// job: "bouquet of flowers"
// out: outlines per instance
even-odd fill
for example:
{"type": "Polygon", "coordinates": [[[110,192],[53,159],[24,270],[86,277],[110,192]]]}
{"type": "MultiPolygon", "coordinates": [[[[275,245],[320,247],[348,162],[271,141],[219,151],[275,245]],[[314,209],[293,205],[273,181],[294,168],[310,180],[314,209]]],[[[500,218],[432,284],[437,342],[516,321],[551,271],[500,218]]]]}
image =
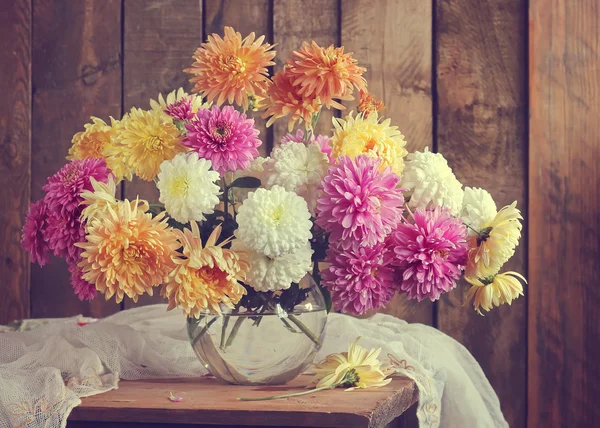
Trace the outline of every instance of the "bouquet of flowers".
{"type": "Polygon", "coordinates": [[[80,299],[93,299],[99,292],[119,303],[126,295],[135,301],[144,293],[152,295],[157,286],[171,308],[180,307],[190,318],[241,306],[253,307],[281,302],[292,305],[302,292],[297,284],[311,270],[336,310],[357,315],[385,306],[396,293],[404,293],[411,299],[435,301],[456,287],[462,274],[471,285],[468,295],[478,313],[522,296],[522,275],[500,270],[515,251],[522,229],[517,202],[498,210],[490,194],[481,188],[463,188],[441,154],[428,151],[407,153],[405,138],[384,114],[384,105],[367,92],[366,72],[344,48],[305,43],[287,59],[282,70],[270,75],[276,53],[271,45],[251,34],[245,38],[227,26],[222,37],[214,34],[195,51],[193,65],[184,71],[191,75],[192,95],[180,89],[150,101],[150,109],[133,108],[119,120],[95,118],[73,137],[67,164],[44,184],[45,197],[31,205],[23,231],[22,243],[34,262],[45,265],[51,253],[68,261],[73,289],[80,299]],[[289,132],[266,157],[259,157],[260,137],[251,114],[262,114],[269,126],[276,120],[287,117],[289,132]],[[141,198],[120,200],[116,196],[119,182],[136,177],[157,184],[161,204],[151,204],[141,198]],[[333,119],[332,135],[314,135],[322,109],[340,109],[346,116],[333,119]],[[359,94],[358,111],[345,112],[342,102],[350,99],[359,94]]]}

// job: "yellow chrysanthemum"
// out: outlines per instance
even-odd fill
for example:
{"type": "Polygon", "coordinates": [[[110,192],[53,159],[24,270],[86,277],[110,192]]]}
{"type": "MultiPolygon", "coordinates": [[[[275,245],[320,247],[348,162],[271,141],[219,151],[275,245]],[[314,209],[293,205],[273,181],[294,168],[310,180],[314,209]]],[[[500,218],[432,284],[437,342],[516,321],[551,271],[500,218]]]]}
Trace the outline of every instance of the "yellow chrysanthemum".
{"type": "Polygon", "coordinates": [[[92,122],[84,125],[85,131],[77,133],[73,136],[72,145],[68,153],[67,159],[72,160],[90,158],[104,159],[118,181],[124,178],[131,180],[131,176],[122,160],[116,157],[109,156],[110,151],[114,146],[117,139],[118,129],[119,122],[113,118],[110,118],[111,124],[109,125],[101,119],[95,117],[91,117],[92,122]]]}
{"type": "Polygon", "coordinates": [[[358,344],[358,339],[357,339],[349,345],[349,351],[337,354],[330,354],[321,362],[315,365],[315,376],[312,381],[319,388],[343,386],[347,388],[361,388],[378,387],[383,386],[391,382],[391,378],[386,378],[391,372],[390,367],[384,367],[382,362],[377,359],[381,351],[381,348],[368,350],[358,344]]]}
{"type": "Polygon", "coordinates": [[[208,42],[204,43],[196,51],[194,55],[195,61],[190,68],[183,70],[195,76],[189,80],[195,84],[192,92],[198,92],[210,102],[214,101],[220,106],[226,101],[237,104],[247,110],[248,106],[249,96],[264,96],[270,83],[268,76],[268,67],[275,64],[272,60],[277,53],[271,50],[274,46],[264,42],[264,35],[255,40],[255,34],[252,33],[243,39],[240,33],[229,27],[225,27],[223,39],[217,34],[208,35],[208,42]]]}
{"type": "Polygon", "coordinates": [[[372,113],[367,116],[361,115],[353,116],[352,111],[345,119],[334,118],[333,123],[335,130],[330,144],[332,148],[332,156],[335,158],[346,155],[352,157],[363,154],[382,159],[382,167],[391,166],[393,172],[399,176],[401,175],[404,167],[404,158],[408,153],[405,148],[406,142],[403,135],[396,126],[390,126],[391,119],[386,119],[380,122],[376,113],[372,113]]]}
{"type": "Polygon", "coordinates": [[[121,302],[126,294],[136,302],[139,295],[146,293],[152,296],[154,287],[161,285],[174,266],[172,259],[173,252],[179,247],[175,233],[167,224],[164,212],[155,217],[144,211],[149,205],[145,202],[130,202],[126,200],[117,202],[115,206],[107,206],[106,211],[98,212],[88,229],[85,242],[75,244],[84,250],[81,255],[82,261],[77,265],[82,269],[83,279],[95,285],[98,291],[104,293],[107,301],[114,295],[117,303],[121,302]]]}
{"type": "Polygon", "coordinates": [[[117,121],[111,117],[111,125],[109,125],[101,119],[91,116],[92,123],[84,124],[85,131],[76,133],[72,139],[72,145],[69,150],[67,160],[76,160],[88,158],[96,158],[100,159],[105,157],[104,152],[106,148],[112,146],[117,134],[116,127],[117,121]]]}
{"type": "Polygon", "coordinates": [[[482,224],[482,230],[471,237],[469,242],[470,247],[466,269],[466,276],[473,278],[482,278],[490,276],[499,271],[502,265],[512,257],[519,242],[522,226],[521,222],[522,218],[520,211],[516,208],[517,202],[515,201],[510,205],[506,206],[500,210],[492,220],[482,224]]]}
{"type": "Polygon", "coordinates": [[[510,272],[500,273],[483,278],[474,278],[466,277],[466,279],[472,286],[467,293],[467,300],[472,301],[475,309],[482,316],[481,309],[488,311],[495,307],[505,303],[511,304],[513,300],[523,295],[523,288],[520,280],[527,284],[526,280],[520,273],[509,271],[510,272]]]}
{"type": "Polygon", "coordinates": [[[133,107],[120,123],[118,137],[114,145],[107,153],[112,157],[117,157],[123,159],[128,168],[143,180],[151,181],[157,176],[162,162],[173,158],[179,153],[185,151],[185,147],[181,143],[182,137],[180,132],[169,117],[158,110],[146,111],[133,107]]]}
{"type": "Polygon", "coordinates": [[[203,246],[197,223],[191,221],[191,230],[186,228],[183,232],[176,230],[182,249],[173,258],[176,267],[171,273],[160,294],[169,300],[168,310],[178,307],[189,316],[197,318],[207,309],[217,313],[221,314],[220,303],[232,308],[246,292],[246,290],[238,281],[244,281],[247,264],[240,260],[237,253],[229,249],[223,248],[231,239],[216,244],[222,230],[220,225],[215,228],[203,246]]]}
{"type": "Polygon", "coordinates": [[[201,96],[194,94],[189,94],[181,87],[176,90],[171,91],[165,98],[162,94],[158,94],[157,100],[150,99],[150,106],[152,110],[158,110],[164,112],[164,110],[178,102],[185,99],[189,100],[191,106],[191,110],[194,114],[201,108],[210,108],[212,104],[211,102],[204,103],[201,96]]]}

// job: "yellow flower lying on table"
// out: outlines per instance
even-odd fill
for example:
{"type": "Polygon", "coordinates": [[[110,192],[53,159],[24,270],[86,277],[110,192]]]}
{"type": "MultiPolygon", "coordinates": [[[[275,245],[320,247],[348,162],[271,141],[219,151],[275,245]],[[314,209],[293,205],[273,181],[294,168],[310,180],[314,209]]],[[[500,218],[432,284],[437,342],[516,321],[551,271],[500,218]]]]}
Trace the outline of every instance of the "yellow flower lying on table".
{"type": "Polygon", "coordinates": [[[384,386],[389,383],[392,379],[387,377],[391,371],[386,367],[377,358],[381,352],[381,348],[368,350],[358,344],[359,338],[350,344],[349,351],[337,354],[331,354],[324,359],[321,363],[315,364],[315,368],[316,374],[313,380],[317,388],[326,387],[333,388],[341,386],[351,389],[356,388],[366,389],[364,388],[384,386]]]}
{"type": "Polygon", "coordinates": [[[325,389],[333,389],[337,387],[344,387],[350,390],[357,388],[362,389],[385,386],[392,380],[388,376],[393,372],[393,368],[382,362],[377,358],[381,352],[381,348],[368,350],[358,344],[359,338],[350,344],[348,352],[330,354],[321,362],[314,365],[316,374],[311,383],[316,384],[316,388],[301,392],[260,398],[237,398],[241,401],[260,401],[284,398],[310,394],[325,389]]]}

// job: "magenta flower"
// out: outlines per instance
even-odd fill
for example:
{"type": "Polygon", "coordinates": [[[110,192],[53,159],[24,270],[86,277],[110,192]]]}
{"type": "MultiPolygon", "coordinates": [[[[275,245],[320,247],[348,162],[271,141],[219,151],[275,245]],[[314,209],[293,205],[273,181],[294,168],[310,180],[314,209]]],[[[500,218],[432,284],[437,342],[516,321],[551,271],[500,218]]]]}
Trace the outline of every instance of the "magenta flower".
{"type": "Polygon", "coordinates": [[[332,245],[327,251],[326,263],[332,263],[325,271],[321,272],[323,285],[331,292],[332,300],[335,309],[348,313],[360,315],[371,309],[379,309],[390,301],[397,289],[395,282],[397,278],[395,270],[392,264],[394,257],[393,251],[384,244],[378,244],[372,247],[366,247],[355,245],[346,250],[332,245]]]}
{"type": "Polygon", "coordinates": [[[68,263],[77,263],[82,250],[73,244],[85,241],[85,225],[79,221],[79,216],[82,210],[75,210],[70,217],[65,215],[53,216],[49,216],[47,222],[46,234],[48,241],[49,248],[53,251],[54,255],[65,258],[68,263]]]}
{"type": "Polygon", "coordinates": [[[396,258],[394,262],[402,276],[401,290],[406,292],[411,300],[415,298],[419,301],[428,298],[432,301],[438,300],[441,294],[449,291],[456,287],[456,282],[459,278],[466,263],[468,248],[467,239],[467,231],[461,220],[451,216],[448,211],[437,208],[431,211],[417,210],[413,215],[413,223],[404,222],[397,227],[390,237],[390,244],[393,248],[396,258]]]}
{"type": "Polygon", "coordinates": [[[103,159],[87,158],[80,160],[74,160],[70,162],[49,178],[43,189],[46,193],[44,200],[47,205],[49,215],[54,217],[63,216],[69,219],[77,209],[82,199],[79,194],[84,190],[94,191],[90,182],[91,177],[95,178],[97,181],[107,183],[109,174],[111,173],[103,159]]]}
{"type": "Polygon", "coordinates": [[[213,169],[222,175],[227,171],[234,171],[246,169],[252,160],[258,156],[258,148],[262,143],[258,136],[260,131],[254,127],[254,119],[247,119],[246,115],[237,111],[231,106],[224,106],[222,109],[215,105],[210,109],[199,109],[191,123],[185,124],[188,132],[182,144],[197,152],[200,157],[211,161],[213,169]]]}
{"type": "Polygon", "coordinates": [[[86,300],[90,301],[94,299],[96,295],[97,291],[95,285],[90,283],[82,278],[83,273],[81,269],[77,266],[77,263],[73,263],[69,265],[69,270],[71,274],[71,283],[73,287],[75,293],[81,301],[86,300]]]}
{"type": "Polygon", "coordinates": [[[74,246],[75,243],[84,241],[85,235],[85,229],[80,220],[82,208],[80,204],[82,200],[80,193],[85,190],[93,190],[90,180],[91,176],[98,181],[106,183],[111,173],[103,159],[86,158],[82,160],[74,160],[67,164],[51,177],[43,187],[46,194],[43,200],[47,208],[46,212],[47,216],[44,234],[49,248],[56,256],[63,257],[70,263],[74,263],[78,261],[81,250],[74,246]]]}
{"type": "MultiPolygon", "coordinates": [[[[332,162],[331,154],[332,152],[332,147],[328,144],[331,138],[327,136],[318,134],[317,136],[311,135],[309,143],[317,142],[321,148],[321,152],[325,153],[328,157],[329,162],[332,162]]],[[[280,140],[279,144],[283,144],[287,142],[291,142],[304,143],[304,134],[303,130],[297,130],[296,134],[288,133],[280,140]]]]}
{"type": "Polygon", "coordinates": [[[28,211],[25,223],[22,232],[22,237],[21,241],[22,247],[30,253],[31,262],[43,266],[50,260],[48,255],[49,249],[46,239],[45,232],[47,225],[47,207],[43,200],[39,200],[31,205],[28,211]]]}
{"type": "Polygon", "coordinates": [[[163,111],[173,119],[182,121],[191,120],[195,116],[193,110],[190,98],[185,97],[171,104],[167,105],[163,111]]]}
{"type": "Polygon", "coordinates": [[[330,233],[330,242],[339,243],[344,249],[348,249],[355,241],[364,246],[371,246],[384,241],[386,237],[399,223],[401,219],[401,208],[404,202],[403,189],[397,188],[399,178],[393,173],[389,167],[380,172],[381,160],[364,155],[360,155],[353,159],[344,155],[338,159],[338,164],[330,166],[327,176],[323,180],[324,195],[317,202],[317,215],[316,223],[326,231],[330,233]]]}

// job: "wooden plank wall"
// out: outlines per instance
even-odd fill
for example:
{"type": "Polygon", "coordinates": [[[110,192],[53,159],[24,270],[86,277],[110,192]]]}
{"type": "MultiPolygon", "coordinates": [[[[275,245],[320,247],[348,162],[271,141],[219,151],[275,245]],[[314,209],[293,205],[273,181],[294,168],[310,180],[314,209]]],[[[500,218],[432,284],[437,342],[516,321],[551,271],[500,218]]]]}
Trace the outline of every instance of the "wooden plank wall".
{"type": "Polygon", "coordinates": [[[528,423],[529,427],[600,426],[600,410],[596,401],[600,395],[598,360],[600,356],[600,292],[598,285],[600,269],[600,4],[595,0],[583,0],[574,2],[530,0],[529,74],[530,78],[529,182],[530,229],[529,256],[529,340],[528,423]]]}
{"type": "Polygon", "coordinates": [[[0,324],[4,321],[30,316],[30,264],[27,256],[20,247],[20,233],[29,204],[31,183],[31,63],[31,17],[32,13],[31,0],[17,0],[4,7],[0,17],[0,92],[4,98],[0,105],[0,197],[4,200],[0,215],[0,277],[3,281],[0,286],[0,324]]]}
{"type": "MultiPolygon", "coordinates": [[[[120,306],[97,299],[91,303],[80,303],[71,292],[66,266],[56,261],[42,269],[30,265],[18,242],[29,200],[39,199],[45,178],[63,166],[72,135],[81,130],[91,115],[119,117],[133,106],[147,108],[149,99],[179,87],[191,88],[182,69],[190,64],[192,53],[205,37],[229,24],[245,35],[252,31],[277,44],[276,51],[286,56],[304,41],[313,39],[322,45],[343,44],[367,69],[370,90],[388,106],[384,113],[406,136],[410,150],[429,149],[443,153],[464,185],[488,188],[501,207],[517,199],[526,219],[523,240],[509,268],[529,275],[526,296],[481,318],[464,306],[465,285],[435,304],[417,304],[398,297],[385,311],[410,321],[433,325],[463,343],[476,357],[497,393],[510,426],[593,426],[600,421],[593,398],[598,396],[598,328],[596,279],[599,275],[600,200],[597,189],[600,167],[598,78],[600,74],[599,6],[595,0],[541,2],[536,0],[144,0],[18,0],[2,3],[0,20],[0,88],[6,100],[0,106],[0,197],[3,201],[0,234],[0,324],[21,317],[69,316],[79,313],[100,317],[134,305],[127,300],[120,306]]],[[[266,130],[263,119],[257,118],[266,154],[285,132],[285,125],[266,130]]],[[[157,198],[151,185],[137,181],[122,186],[125,197],[157,198]]],[[[320,123],[320,132],[329,132],[335,112],[326,112],[320,123]]],[[[141,305],[160,301],[157,297],[142,299],[141,305]]],[[[281,55],[273,70],[282,68],[281,55]]]]}

